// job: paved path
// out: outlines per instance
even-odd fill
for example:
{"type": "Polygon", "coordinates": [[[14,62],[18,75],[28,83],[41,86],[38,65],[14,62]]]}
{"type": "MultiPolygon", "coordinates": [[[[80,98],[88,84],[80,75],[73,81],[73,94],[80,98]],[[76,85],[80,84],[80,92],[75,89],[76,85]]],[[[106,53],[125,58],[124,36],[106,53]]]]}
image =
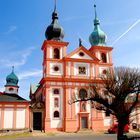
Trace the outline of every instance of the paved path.
{"type": "MultiPolygon", "coordinates": [[[[98,135],[94,134],[96,135],[71,135],[57,136],[38,136],[34,137],[22,138],[17,138],[11,139],[13,138],[7,139],[6,140],[116,140],[116,135],[114,134],[96,134],[98,135]]],[[[0,139],[0,140],[4,140],[6,139],[0,139]]]]}

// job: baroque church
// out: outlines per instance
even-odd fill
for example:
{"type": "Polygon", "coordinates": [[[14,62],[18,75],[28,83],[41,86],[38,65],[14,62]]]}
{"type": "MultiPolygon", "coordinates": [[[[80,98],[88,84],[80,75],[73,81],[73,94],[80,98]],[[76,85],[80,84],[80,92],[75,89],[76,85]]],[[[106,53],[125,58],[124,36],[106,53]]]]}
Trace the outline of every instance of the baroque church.
{"type": "MultiPolygon", "coordinates": [[[[89,40],[91,45],[89,49],[83,46],[81,40],[79,40],[79,45],[74,51],[67,55],[67,48],[69,44],[68,42],[65,42],[64,35],[64,30],[60,25],[58,21],[58,14],[55,6],[54,10],[52,14],[52,20],[51,24],[47,28],[45,34],[46,39],[44,41],[42,46],[43,58],[43,75],[38,85],[31,84],[30,89],[30,102],[20,96],[18,92],[19,87],[18,84],[18,78],[15,73],[13,68],[11,73],[6,77],[6,83],[4,92],[0,92],[0,132],[4,131],[17,130],[40,130],[46,132],[53,132],[57,131],[70,132],[77,132],[81,130],[103,131],[108,129],[115,121],[114,117],[106,112],[96,110],[93,105],[90,101],[84,103],[83,101],[70,104],[74,96],[80,99],[84,95],[88,95],[89,91],[89,83],[102,83],[101,76],[105,75],[108,71],[113,72],[112,53],[113,48],[106,45],[106,34],[101,30],[100,26],[100,22],[97,16],[96,9],[96,5],[94,5],[95,13],[94,25],[94,29],[89,36],[89,40]]],[[[140,111],[139,105],[134,110],[133,114],[135,117],[133,119],[133,123],[140,124],[140,115],[136,116],[140,111]]],[[[105,93],[104,89],[101,89],[101,93],[105,93]]]]}
{"type": "Polygon", "coordinates": [[[69,132],[76,132],[82,129],[90,129],[94,131],[97,131],[106,129],[112,125],[112,119],[110,115],[104,112],[98,111],[94,108],[92,108],[92,104],[89,102],[77,102],[70,105],[69,102],[72,98],[75,92],[79,97],[89,92],[88,88],[90,83],[100,83],[101,81],[100,76],[106,74],[107,71],[112,71],[113,67],[112,60],[112,50],[113,48],[106,45],[106,34],[101,30],[100,26],[100,22],[97,16],[96,9],[96,5],[94,5],[95,10],[94,29],[92,33],[90,34],[89,39],[91,45],[90,50],[83,46],[81,40],[79,41],[79,45],[74,51],[67,55],[67,50],[69,43],[65,41],[64,36],[64,30],[60,25],[58,21],[58,14],[55,6],[54,10],[52,14],[52,20],[51,24],[47,28],[45,34],[46,38],[42,45],[43,57],[43,76],[38,85],[31,85],[30,89],[31,109],[31,118],[30,125],[32,130],[43,130],[46,132],[60,131],[69,132]]]}

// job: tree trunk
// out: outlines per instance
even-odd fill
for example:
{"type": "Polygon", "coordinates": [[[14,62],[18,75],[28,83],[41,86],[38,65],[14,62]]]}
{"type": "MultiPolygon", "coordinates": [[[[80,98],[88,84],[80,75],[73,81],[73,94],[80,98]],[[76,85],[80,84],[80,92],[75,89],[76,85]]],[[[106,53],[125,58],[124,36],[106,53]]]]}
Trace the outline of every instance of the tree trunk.
{"type": "Polygon", "coordinates": [[[118,121],[118,129],[117,140],[124,140],[124,127],[125,125],[123,121],[118,121]]]}

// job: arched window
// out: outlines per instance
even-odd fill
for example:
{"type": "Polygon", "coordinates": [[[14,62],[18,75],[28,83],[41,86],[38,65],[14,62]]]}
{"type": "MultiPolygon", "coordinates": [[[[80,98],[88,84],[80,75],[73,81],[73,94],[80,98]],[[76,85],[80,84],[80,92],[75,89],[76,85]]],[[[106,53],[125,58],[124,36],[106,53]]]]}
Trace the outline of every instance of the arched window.
{"type": "Polygon", "coordinates": [[[59,118],[59,113],[60,112],[56,111],[54,113],[54,118],[59,118]]]}
{"type": "Polygon", "coordinates": [[[11,92],[15,89],[13,88],[9,88],[9,92],[10,90],[11,92]]]}
{"type": "Polygon", "coordinates": [[[54,57],[52,58],[56,59],[60,59],[60,52],[58,48],[55,48],[54,51],[54,55],[53,53],[54,57]]]}
{"type": "Polygon", "coordinates": [[[107,63],[106,53],[105,55],[105,53],[101,53],[101,59],[103,63],[107,63]]]}
{"type": "Polygon", "coordinates": [[[79,94],[79,98],[83,99],[86,98],[87,98],[87,91],[84,89],[80,89],[79,94]]]}
{"type": "Polygon", "coordinates": [[[59,100],[60,99],[56,98],[54,100],[54,107],[59,107],[59,100]]]}

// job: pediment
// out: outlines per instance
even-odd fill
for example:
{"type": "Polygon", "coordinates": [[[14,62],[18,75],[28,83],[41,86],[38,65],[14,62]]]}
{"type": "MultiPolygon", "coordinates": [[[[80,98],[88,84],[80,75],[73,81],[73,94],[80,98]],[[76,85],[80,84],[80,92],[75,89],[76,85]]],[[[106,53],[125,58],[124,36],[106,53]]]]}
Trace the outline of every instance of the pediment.
{"type": "Polygon", "coordinates": [[[84,47],[83,46],[79,47],[79,48],[75,50],[66,57],[68,58],[79,59],[90,60],[99,61],[95,56],[90,53],[91,52],[84,47]]]}

